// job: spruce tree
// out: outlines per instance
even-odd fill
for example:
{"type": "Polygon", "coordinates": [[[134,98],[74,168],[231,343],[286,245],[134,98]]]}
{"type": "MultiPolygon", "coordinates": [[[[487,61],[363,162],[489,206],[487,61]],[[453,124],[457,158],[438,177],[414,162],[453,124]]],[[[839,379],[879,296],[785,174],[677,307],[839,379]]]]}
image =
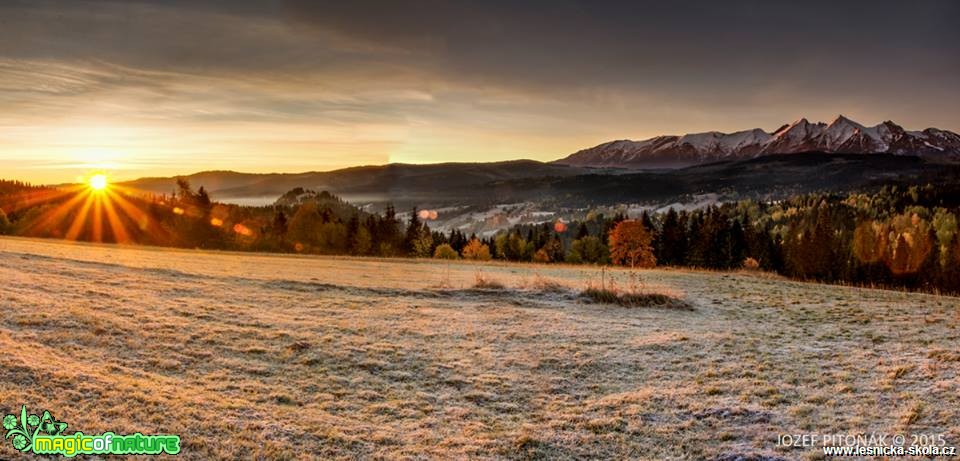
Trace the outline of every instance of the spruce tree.
{"type": "Polygon", "coordinates": [[[423,227],[418,215],[417,207],[414,206],[411,211],[411,217],[407,226],[404,239],[404,248],[407,254],[412,255],[416,252],[417,243],[421,238],[422,227],[423,227]]]}
{"type": "Polygon", "coordinates": [[[273,233],[278,239],[282,241],[286,234],[288,230],[288,221],[286,216],[282,208],[278,207],[274,218],[273,225],[273,233]]]}

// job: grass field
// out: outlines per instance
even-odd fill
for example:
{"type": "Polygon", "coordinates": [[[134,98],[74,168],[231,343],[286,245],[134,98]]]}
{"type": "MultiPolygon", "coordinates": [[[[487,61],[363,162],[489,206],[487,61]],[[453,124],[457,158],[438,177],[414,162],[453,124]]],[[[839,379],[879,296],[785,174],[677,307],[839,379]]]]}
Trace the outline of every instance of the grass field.
{"type": "MultiPolygon", "coordinates": [[[[0,240],[0,412],[47,409],[71,426],[67,432],[176,433],[183,437],[182,459],[448,458],[817,459],[815,450],[777,447],[777,434],[830,433],[944,434],[948,443],[960,446],[960,298],[809,284],[753,275],[660,270],[640,271],[644,283],[682,295],[695,309],[629,308],[586,302],[578,292],[601,279],[597,268],[254,255],[69,244],[19,239],[0,240]],[[504,288],[473,289],[478,273],[504,288]]],[[[635,276],[628,271],[606,271],[605,282],[629,287],[635,276]]],[[[5,439],[0,459],[18,456],[5,439]]]]}

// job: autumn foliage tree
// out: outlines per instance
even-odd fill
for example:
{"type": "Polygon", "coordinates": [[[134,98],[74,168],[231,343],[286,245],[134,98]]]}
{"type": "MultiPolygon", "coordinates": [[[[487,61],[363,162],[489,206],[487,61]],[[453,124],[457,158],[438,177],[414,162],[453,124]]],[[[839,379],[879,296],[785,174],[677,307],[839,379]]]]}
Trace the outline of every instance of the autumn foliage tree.
{"type": "Polygon", "coordinates": [[[609,243],[611,260],[615,264],[628,265],[632,267],[643,267],[647,268],[656,266],[656,259],[653,252],[652,241],[652,236],[640,220],[626,220],[617,224],[611,231],[609,235],[609,243]]]}
{"type": "Polygon", "coordinates": [[[8,218],[4,211],[0,208],[0,235],[8,233],[10,226],[11,228],[11,223],[8,218]]]}
{"type": "Polygon", "coordinates": [[[455,249],[452,248],[452,246],[446,243],[444,243],[437,246],[434,253],[433,257],[437,259],[442,259],[453,260],[458,259],[459,256],[455,249]]]}
{"type": "Polygon", "coordinates": [[[485,261],[491,259],[490,249],[488,245],[481,243],[478,239],[474,238],[463,248],[462,254],[464,259],[485,261]]]}

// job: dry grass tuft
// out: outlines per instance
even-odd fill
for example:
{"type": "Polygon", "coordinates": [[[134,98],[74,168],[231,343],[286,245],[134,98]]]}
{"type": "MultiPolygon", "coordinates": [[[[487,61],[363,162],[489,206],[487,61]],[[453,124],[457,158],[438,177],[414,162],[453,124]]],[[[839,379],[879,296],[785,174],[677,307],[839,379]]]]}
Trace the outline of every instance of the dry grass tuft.
{"type": "Polygon", "coordinates": [[[913,365],[904,365],[902,366],[898,366],[892,369],[888,373],[888,378],[891,382],[895,381],[904,376],[915,368],[913,365]]]}
{"type": "Polygon", "coordinates": [[[900,424],[905,428],[912,425],[918,421],[919,421],[924,412],[925,406],[922,402],[916,402],[900,415],[900,424]]]}
{"type": "Polygon", "coordinates": [[[288,349],[293,352],[302,352],[308,350],[313,346],[309,342],[305,341],[297,341],[288,346],[288,349]]]}
{"type": "Polygon", "coordinates": [[[506,289],[506,285],[500,281],[492,278],[486,275],[482,272],[477,272],[475,275],[475,279],[474,288],[480,289],[493,290],[502,290],[506,289]]]}
{"type": "Polygon", "coordinates": [[[548,278],[535,273],[531,280],[527,281],[524,285],[525,288],[532,290],[548,293],[561,293],[569,291],[568,286],[554,279],[548,278]]]}
{"type": "Polygon", "coordinates": [[[591,283],[580,293],[581,297],[586,298],[593,302],[617,305],[627,307],[655,307],[692,310],[693,306],[685,300],[683,296],[674,290],[664,287],[648,287],[644,285],[635,285],[623,290],[612,283],[604,287],[598,287],[591,283]]]}
{"type": "Polygon", "coordinates": [[[960,352],[958,352],[942,349],[938,349],[928,353],[928,357],[935,360],[946,362],[960,362],[960,352]]]}

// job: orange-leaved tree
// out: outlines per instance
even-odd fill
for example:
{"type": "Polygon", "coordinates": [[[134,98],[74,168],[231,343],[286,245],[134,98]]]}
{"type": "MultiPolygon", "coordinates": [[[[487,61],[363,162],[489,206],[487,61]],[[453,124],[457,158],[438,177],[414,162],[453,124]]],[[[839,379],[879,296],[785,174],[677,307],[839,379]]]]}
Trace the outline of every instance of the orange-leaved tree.
{"type": "Polygon", "coordinates": [[[651,243],[653,238],[640,220],[627,220],[619,223],[610,231],[609,244],[611,259],[614,264],[628,265],[632,267],[656,267],[656,261],[651,243]]]}
{"type": "Polygon", "coordinates": [[[478,239],[474,238],[462,249],[462,254],[465,259],[485,261],[492,259],[488,245],[481,243],[478,239]]]}

